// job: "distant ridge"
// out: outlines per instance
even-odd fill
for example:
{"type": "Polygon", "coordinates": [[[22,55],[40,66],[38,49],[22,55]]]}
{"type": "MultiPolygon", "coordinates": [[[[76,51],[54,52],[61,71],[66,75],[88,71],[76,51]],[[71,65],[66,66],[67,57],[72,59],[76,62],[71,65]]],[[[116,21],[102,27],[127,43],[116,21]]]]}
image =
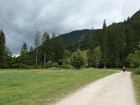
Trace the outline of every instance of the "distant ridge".
{"type": "MultiPolygon", "coordinates": [[[[86,50],[87,48],[85,44],[88,44],[84,42],[86,42],[86,38],[89,36],[91,29],[83,29],[81,30],[75,30],[71,32],[59,35],[59,37],[60,37],[64,40],[65,46],[68,49],[72,51],[77,50],[75,49],[79,48],[79,43],[81,48],[82,49],[86,50]]],[[[140,42],[140,10],[138,11],[131,17],[126,20],[123,21],[125,22],[113,23],[107,27],[109,28],[114,27],[112,26],[116,25],[125,29],[126,29],[125,32],[127,29],[128,26],[134,29],[135,32],[136,30],[136,34],[139,34],[139,37],[137,37],[136,42],[140,42]]],[[[101,32],[102,29],[95,29],[95,33],[99,36],[101,32]]]]}

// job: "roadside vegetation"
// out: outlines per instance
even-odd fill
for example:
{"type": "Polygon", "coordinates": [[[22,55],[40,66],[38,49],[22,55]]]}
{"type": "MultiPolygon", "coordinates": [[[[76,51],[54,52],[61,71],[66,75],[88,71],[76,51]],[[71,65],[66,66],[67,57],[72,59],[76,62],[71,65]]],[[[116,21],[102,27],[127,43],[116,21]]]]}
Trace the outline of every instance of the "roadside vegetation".
{"type": "Polygon", "coordinates": [[[132,78],[135,91],[135,95],[137,102],[138,105],[140,105],[140,68],[136,68],[138,69],[134,70],[134,73],[132,74],[132,78]]]}
{"type": "Polygon", "coordinates": [[[134,52],[135,53],[130,53],[126,59],[127,59],[130,65],[133,69],[130,71],[132,71],[132,75],[133,83],[135,91],[135,96],[137,100],[138,105],[140,105],[140,42],[139,45],[139,49],[134,52]]]}
{"type": "Polygon", "coordinates": [[[0,73],[0,105],[41,105],[45,103],[48,105],[49,104],[56,101],[69,93],[74,91],[79,88],[91,82],[104,77],[117,71],[112,70],[106,70],[92,69],[72,70],[43,70],[37,69],[39,70],[1,70],[0,73]]]}

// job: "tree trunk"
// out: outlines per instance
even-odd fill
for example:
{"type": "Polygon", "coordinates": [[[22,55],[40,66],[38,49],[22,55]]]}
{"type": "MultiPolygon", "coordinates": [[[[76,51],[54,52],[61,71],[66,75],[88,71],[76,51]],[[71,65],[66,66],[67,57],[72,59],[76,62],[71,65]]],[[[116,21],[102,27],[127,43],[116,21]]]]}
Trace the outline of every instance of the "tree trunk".
{"type": "Polygon", "coordinates": [[[44,52],[44,68],[46,65],[46,52],[44,52]]]}
{"type": "Polygon", "coordinates": [[[106,65],[104,65],[104,71],[106,69],[106,65]]]}
{"type": "Polygon", "coordinates": [[[38,47],[36,50],[36,67],[38,64],[38,47]]]}

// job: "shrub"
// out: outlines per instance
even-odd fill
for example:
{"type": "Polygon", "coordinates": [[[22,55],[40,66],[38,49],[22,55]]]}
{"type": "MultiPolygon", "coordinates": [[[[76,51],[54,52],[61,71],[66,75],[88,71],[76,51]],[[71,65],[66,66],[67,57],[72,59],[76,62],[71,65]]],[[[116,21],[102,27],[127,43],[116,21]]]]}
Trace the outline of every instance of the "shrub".
{"type": "Polygon", "coordinates": [[[76,49],[78,50],[72,54],[71,61],[72,66],[74,66],[76,68],[80,68],[85,65],[85,61],[84,58],[81,53],[80,49],[76,49]]]}
{"type": "Polygon", "coordinates": [[[139,74],[140,76],[140,67],[136,68],[133,72],[135,74],[139,74]]]}
{"type": "Polygon", "coordinates": [[[70,64],[64,64],[60,67],[67,69],[72,69],[74,67],[70,64]]]}
{"type": "Polygon", "coordinates": [[[54,64],[52,61],[49,61],[47,62],[45,67],[49,68],[50,67],[58,67],[58,63],[55,62],[54,64]]]}

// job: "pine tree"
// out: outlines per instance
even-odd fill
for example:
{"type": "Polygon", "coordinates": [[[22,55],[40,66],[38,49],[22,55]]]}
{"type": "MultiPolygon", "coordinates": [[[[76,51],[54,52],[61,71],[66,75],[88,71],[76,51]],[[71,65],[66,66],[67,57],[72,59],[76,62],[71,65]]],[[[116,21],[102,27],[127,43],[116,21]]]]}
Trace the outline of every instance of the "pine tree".
{"type": "Polygon", "coordinates": [[[47,53],[49,53],[50,39],[50,37],[48,33],[46,32],[44,32],[42,40],[42,49],[44,57],[42,58],[44,58],[43,62],[44,60],[44,67],[46,65],[46,61],[47,53]]]}
{"type": "Polygon", "coordinates": [[[7,68],[11,68],[12,67],[14,62],[14,57],[13,59],[12,54],[10,50],[8,50],[10,49],[6,47],[5,50],[5,54],[4,63],[4,67],[7,68]]]}
{"type": "Polygon", "coordinates": [[[0,68],[4,67],[4,63],[5,51],[6,47],[5,42],[5,35],[2,29],[0,32],[0,68]]]}
{"type": "Polygon", "coordinates": [[[63,60],[64,48],[64,43],[62,38],[60,37],[53,37],[51,40],[51,58],[52,62],[57,62],[59,65],[62,64],[62,60],[63,62],[62,58],[63,60]]]}
{"type": "Polygon", "coordinates": [[[102,55],[101,59],[104,66],[104,68],[106,68],[108,61],[108,38],[107,29],[106,22],[104,19],[103,26],[101,37],[101,41],[100,45],[101,49],[101,55],[102,55]]]}
{"type": "Polygon", "coordinates": [[[125,38],[123,26],[118,26],[115,24],[111,27],[109,27],[108,36],[108,42],[109,40],[108,47],[108,51],[109,57],[108,55],[109,64],[112,68],[112,66],[115,67],[120,67],[123,62],[124,64],[125,55],[124,57],[125,53],[124,54],[126,46],[125,39],[125,38]]]}
{"type": "Polygon", "coordinates": [[[20,63],[21,63],[25,65],[27,65],[28,59],[28,54],[27,56],[28,50],[28,48],[26,42],[23,42],[22,49],[21,47],[20,58],[19,56],[20,63]]]}
{"type": "Polygon", "coordinates": [[[93,56],[94,62],[97,68],[98,68],[99,64],[100,64],[101,56],[101,51],[99,46],[97,46],[93,51],[93,56]]]}
{"type": "Polygon", "coordinates": [[[88,63],[91,67],[92,66],[94,65],[94,61],[93,57],[94,53],[93,55],[93,51],[98,45],[98,39],[94,29],[92,27],[92,29],[89,36],[88,41],[88,63]]]}
{"type": "Polygon", "coordinates": [[[38,57],[39,47],[41,44],[41,33],[38,31],[36,31],[35,36],[34,45],[35,43],[36,56],[36,67],[38,64],[38,57]]]}

